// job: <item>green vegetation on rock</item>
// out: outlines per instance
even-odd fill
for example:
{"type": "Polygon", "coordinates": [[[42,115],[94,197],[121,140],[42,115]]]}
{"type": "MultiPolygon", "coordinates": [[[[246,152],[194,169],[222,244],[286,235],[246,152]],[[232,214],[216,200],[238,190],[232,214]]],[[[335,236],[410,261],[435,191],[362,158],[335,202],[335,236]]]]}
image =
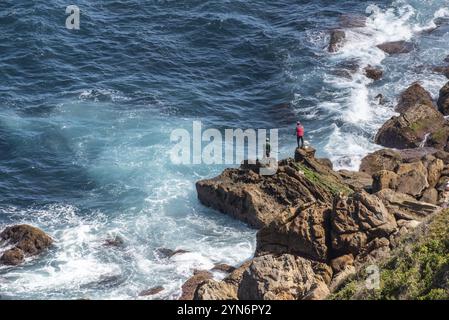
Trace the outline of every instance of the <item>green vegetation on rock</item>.
{"type": "Polygon", "coordinates": [[[424,223],[412,234],[404,238],[401,244],[392,254],[391,258],[380,264],[381,276],[380,286],[379,290],[368,290],[364,287],[366,276],[360,272],[355,279],[347,282],[345,286],[333,295],[331,299],[378,299],[424,300],[449,299],[449,209],[436,215],[429,221],[424,223]]]}

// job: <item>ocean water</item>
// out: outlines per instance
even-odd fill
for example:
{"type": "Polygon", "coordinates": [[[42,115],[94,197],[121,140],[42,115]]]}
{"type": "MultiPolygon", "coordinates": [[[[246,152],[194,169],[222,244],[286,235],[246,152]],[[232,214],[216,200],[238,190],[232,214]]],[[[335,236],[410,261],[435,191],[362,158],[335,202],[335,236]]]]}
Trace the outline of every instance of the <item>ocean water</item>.
{"type": "Polygon", "coordinates": [[[383,122],[394,114],[393,106],[398,93],[417,79],[435,96],[447,79],[431,72],[431,65],[440,65],[449,52],[449,0],[360,1],[246,0],[207,1],[193,0],[77,0],[81,13],[80,30],[67,30],[65,9],[70,3],[61,0],[31,1],[2,0],[0,6],[0,229],[10,224],[29,223],[44,229],[56,240],[53,248],[37,259],[30,259],[20,267],[0,267],[0,299],[177,299],[182,283],[197,269],[209,269],[216,263],[238,264],[251,257],[255,246],[255,231],[226,216],[204,207],[197,201],[194,183],[200,179],[217,175],[225,166],[177,165],[170,162],[170,133],[177,128],[190,129],[193,121],[201,121],[206,128],[280,128],[280,157],[291,156],[296,142],[293,133],[296,120],[301,119],[306,128],[307,140],[318,149],[319,155],[330,158],[337,168],[357,169],[361,158],[378,147],[372,143],[374,135],[383,122]],[[347,42],[337,54],[329,54],[326,49],[330,30],[338,26],[341,14],[368,17],[366,26],[347,30],[347,42]],[[396,56],[386,56],[376,45],[394,40],[410,40],[417,46],[412,53],[396,56]],[[385,71],[385,79],[374,83],[363,76],[361,69],[368,64],[381,66],[385,71]],[[184,249],[190,252],[167,260],[158,255],[157,248],[184,249]],[[139,291],[162,285],[166,289],[155,297],[138,297],[139,291]],[[104,240],[119,235],[126,244],[120,248],[104,247],[104,240]],[[361,67],[349,77],[341,73],[344,65],[361,67]],[[390,103],[378,106],[375,97],[382,93],[390,103]],[[431,34],[424,31],[441,23],[441,27],[431,34]]]}

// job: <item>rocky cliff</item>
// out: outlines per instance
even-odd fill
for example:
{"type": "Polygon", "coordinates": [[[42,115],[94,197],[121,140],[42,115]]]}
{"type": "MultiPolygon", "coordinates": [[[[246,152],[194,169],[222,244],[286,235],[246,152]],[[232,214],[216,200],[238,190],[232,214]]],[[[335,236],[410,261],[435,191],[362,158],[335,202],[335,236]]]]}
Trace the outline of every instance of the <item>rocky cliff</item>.
{"type": "Polygon", "coordinates": [[[280,160],[278,172],[272,176],[260,176],[258,166],[243,165],[237,169],[228,169],[216,178],[199,181],[196,186],[200,202],[244,222],[257,229],[257,245],[254,257],[236,269],[221,281],[208,279],[200,283],[194,293],[194,299],[324,299],[328,297],[342,297],[342,287],[347,287],[348,279],[358,276],[365,265],[387,260],[403,246],[403,239],[441,212],[441,207],[446,205],[448,197],[445,187],[449,179],[448,126],[443,115],[446,91],[443,87],[437,106],[429,93],[420,84],[416,83],[401,94],[396,109],[400,115],[389,120],[379,131],[376,142],[396,149],[382,149],[366,156],[363,160],[359,172],[334,171],[329,160],[316,158],[314,148],[296,149],[294,158],[280,160]]]}

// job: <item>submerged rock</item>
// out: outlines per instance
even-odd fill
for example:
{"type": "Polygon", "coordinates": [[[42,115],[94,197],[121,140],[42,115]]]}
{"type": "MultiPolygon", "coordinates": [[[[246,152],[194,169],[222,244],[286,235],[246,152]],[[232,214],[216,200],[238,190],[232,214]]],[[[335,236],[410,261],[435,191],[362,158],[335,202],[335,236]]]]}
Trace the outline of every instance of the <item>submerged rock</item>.
{"type": "Polygon", "coordinates": [[[213,271],[220,271],[226,273],[231,273],[235,271],[236,269],[236,268],[227,264],[221,263],[223,264],[217,264],[210,270],[213,271]]]}
{"type": "Polygon", "coordinates": [[[139,294],[139,296],[148,296],[155,295],[163,291],[164,289],[164,287],[162,286],[157,286],[150,289],[142,291],[139,294]]]}
{"type": "Polygon", "coordinates": [[[375,81],[381,80],[383,76],[383,72],[384,73],[382,69],[373,67],[374,66],[368,65],[370,66],[365,67],[364,72],[366,76],[367,77],[375,81]]]}
{"type": "Polygon", "coordinates": [[[4,252],[0,258],[0,262],[7,265],[17,265],[23,262],[26,257],[35,256],[41,253],[52,245],[53,241],[45,232],[35,227],[28,225],[17,225],[15,226],[5,228],[0,234],[0,243],[5,244],[12,245],[12,248],[4,252]]]}
{"type": "Polygon", "coordinates": [[[440,74],[442,74],[448,78],[449,78],[449,66],[436,66],[438,67],[433,67],[433,72],[440,74]]]}
{"type": "Polygon", "coordinates": [[[377,47],[383,51],[390,55],[408,53],[414,50],[414,47],[413,43],[405,41],[396,41],[394,42],[388,42],[378,45],[377,47]]]}
{"type": "Polygon", "coordinates": [[[342,30],[340,30],[336,29],[338,30],[333,30],[330,35],[330,40],[328,48],[328,51],[332,53],[338,52],[341,47],[342,47],[344,43],[346,38],[346,33],[342,30]]]}
{"type": "Polygon", "coordinates": [[[163,248],[160,248],[156,249],[156,251],[159,255],[165,258],[170,258],[176,255],[182,254],[189,253],[189,251],[183,249],[171,250],[173,249],[163,248]]]}

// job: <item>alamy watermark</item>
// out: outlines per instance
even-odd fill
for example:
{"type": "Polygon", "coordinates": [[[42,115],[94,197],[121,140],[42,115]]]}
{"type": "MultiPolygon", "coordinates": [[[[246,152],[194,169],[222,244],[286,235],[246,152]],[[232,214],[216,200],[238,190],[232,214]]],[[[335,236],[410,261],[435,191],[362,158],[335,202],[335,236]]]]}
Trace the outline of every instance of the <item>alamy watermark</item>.
{"type": "Polygon", "coordinates": [[[170,140],[174,145],[171,150],[170,155],[172,163],[180,165],[200,164],[213,165],[239,165],[245,162],[250,165],[258,165],[260,175],[273,175],[277,172],[278,164],[278,129],[225,129],[224,134],[219,129],[211,128],[204,130],[200,121],[194,121],[192,125],[192,130],[180,129],[176,129],[171,132],[170,140]]]}
{"type": "Polygon", "coordinates": [[[70,5],[66,7],[66,11],[64,12],[69,15],[66,19],[66,20],[65,24],[67,29],[72,30],[79,30],[80,28],[80,10],[78,6],[74,5],[70,5]]]}

